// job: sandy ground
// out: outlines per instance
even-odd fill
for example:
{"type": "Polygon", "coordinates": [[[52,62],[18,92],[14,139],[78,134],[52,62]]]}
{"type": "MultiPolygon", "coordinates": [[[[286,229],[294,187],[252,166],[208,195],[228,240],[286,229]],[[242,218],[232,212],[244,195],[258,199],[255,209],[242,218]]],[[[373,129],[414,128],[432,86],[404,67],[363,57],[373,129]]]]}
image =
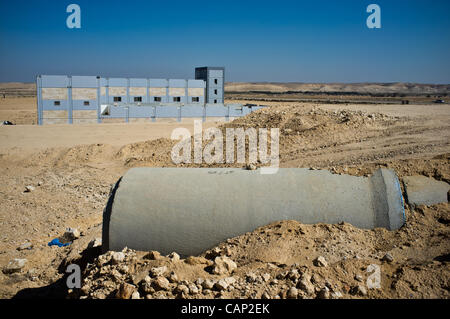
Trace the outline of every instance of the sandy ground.
{"type": "MultiPolygon", "coordinates": [[[[189,286],[198,279],[221,279],[220,275],[213,275],[204,268],[214,262],[214,255],[227,255],[238,264],[234,275],[237,279],[236,289],[223,291],[212,290],[183,296],[199,298],[287,297],[287,291],[306,277],[314,287],[314,292],[299,288],[298,297],[331,297],[322,291],[339,292],[346,298],[448,298],[450,283],[448,260],[449,249],[448,203],[427,207],[407,208],[408,224],[399,231],[360,230],[348,225],[305,225],[295,222],[276,223],[221,244],[214,254],[206,252],[199,259],[175,261],[165,257],[145,263],[144,253],[127,252],[127,270],[121,265],[102,268],[102,261],[86,254],[88,241],[101,236],[102,209],[105,205],[111,185],[132,166],[175,166],[170,159],[170,151],[174,141],[167,139],[178,123],[31,126],[35,118],[35,100],[31,98],[0,99],[0,118],[24,125],[0,127],[0,170],[3,182],[0,186],[0,266],[4,267],[13,258],[25,258],[29,261],[20,272],[13,274],[0,273],[0,297],[65,297],[68,293],[62,280],[65,267],[69,262],[92,263],[85,269],[84,296],[98,298],[113,296],[120,285],[133,282],[131,278],[149,267],[165,265],[189,286]],[[383,287],[364,294],[355,288],[365,280],[367,266],[373,262],[382,266],[383,287]],[[50,240],[63,234],[66,227],[74,227],[82,231],[82,236],[70,246],[62,248],[46,246],[50,240]],[[318,268],[311,263],[319,254],[328,260],[328,267],[318,268]],[[271,280],[245,279],[255,272],[257,277],[268,273],[271,280]],[[16,250],[25,241],[34,244],[31,250],[16,250]],[[115,271],[126,272],[112,280],[106,275],[115,271]],[[388,251],[394,258],[388,263],[380,260],[388,251]],[[286,274],[293,269],[301,273],[300,278],[286,274]],[[24,193],[26,185],[34,185],[35,191],[24,193]]],[[[280,127],[280,158],[282,167],[303,167],[326,168],[338,173],[368,175],[378,167],[394,168],[399,176],[419,174],[450,182],[450,110],[447,105],[410,105],[398,107],[390,105],[344,105],[300,103],[265,103],[271,106],[221,127],[280,127]]],[[[178,284],[173,281],[167,291],[153,291],[149,288],[146,294],[153,298],[176,297],[178,284]]],[[[181,123],[185,127],[192,130],[191,123],[181,123]]],[[[141,283],[136,282],[143,297],[141,283]]],[[[79,291],[70,296],[80,297],[79,291]]],[[[213,122],[207,125],[220,125],[213,122]]]]}

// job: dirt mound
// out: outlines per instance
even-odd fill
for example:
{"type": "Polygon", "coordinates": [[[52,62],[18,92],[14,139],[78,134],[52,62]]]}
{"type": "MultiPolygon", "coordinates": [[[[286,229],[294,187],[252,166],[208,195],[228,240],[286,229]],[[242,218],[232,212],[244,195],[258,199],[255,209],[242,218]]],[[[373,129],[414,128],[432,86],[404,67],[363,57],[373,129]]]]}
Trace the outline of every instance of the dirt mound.
{"type": "Polygon", "coordinates": [[[129,298],[134,293],[135,298],[354,298],[449,298],[450,271],[448,256],[450,245],[448,241],[450,233],[448,224],[442,221],[447,219],[448,203],[429,207],[420,207],[416,210],[408,212],[407,226],[397,231],[388,231],[384,229],[362,230],[345,223],[333,225],[323,224],[305,225],[295,221],[281,221],[259,228],[252,232],[230,239],[199,256],[182,259],[175,253],[162,257],[158,252],[138,252],[126,249],[121,253],[110,252],[95,259],[85,270],[83,286],[80,291],[71,293],[74,298],[129,298]],[[375,287],[367,281],[373,278],[374,268],[379,270],[379,286],[375,287]],[[123,296],[124,289],[130,292],[123,296]]]}
{"type": "MultiPolygon", "coordinates": [[[[65,267],[72,261],[86,263],[84,290],[71,292],[74,297],[102,298],[126,295],[127,287],[139,291],[140,297],[162,298],[182,296],[188,298],[248,297],[281,298],[289,297],[310,298],[382,298],[449,298],[449,275],[448,204],[417,208],[407,211],[408,225],[397,231],[363,230],[347,225],[306,225],[285,221],[266,226],[223,243],[205,254],[178,261],[166,257],[156,260],[145,257],[149,253],[125,251],[124,261],[112,265],[110,256],[97,257],[101,260],[84,259],[83,253],[91,239],[101,237],[102,211],[106,204],[110,188],[131,166],[174,166],[170,153],[176,141],[161,139],[129,144],[123,141],[148,140],[153,130],[159,130],[162,126],[150,126],[132,139],[118,139],[117,143],[93,143],[71,147],[55,147],[36,152],[11,143],[2,149],[0,171],[4,177],[0,189],[0,222],[1,226],[0,263],[3,268],[14,258],[29,260],[20,272],[12,274],[0,273],[0,297],[27,296],[30,289],[40,296],[47,291],[54,297],[66,296],[65,267]],[[77,228],[83,235],[68,247],[47,247],[49,241],[63,234],[67,227],[77,228]],[[215,257],[226,255],[238,266],[233,272],[221,274],[213,273],[215,257]],[[374,270],[367,271],[372,263],[381,267],[381,289],[368,289],[367,280],[374,270]],[[166,280],[150,273],[152,267],[167,266],[166,280]],[[24,243],[32,243],[32,249],[18,250],[24,243]],[[324,257],[325,267],[319,267],[323,260],[313,262],[319,256],[324,257]],[[61,290],[56,294],[54,288],[59,282],[61,290]],[[31,192],[24,191],[28,185],[34,187],[31,192]],[[148,275],[144,288],[142,280],[148,275]]],[[[369,175],[379,167],[393,168],[400,177],[419,174],[450,182],[450,123],[445,113],[436,113],[430,108],[431,117],[403,114],[397,110],[389,116],[367,111],[333,109],[306,104],[268,103],[272,106],[219,127],[280,128],[280,167],[304,167],[328,169],[337,174],[369,175]]],[[[91,135],[102,134],[110,136],[109,125],[98,127],[91,135]]],[[[16,135],[6,135],[18,140],[25,135],[18,125],[16,135]]],[[[48,140],[67,128],[55,126],[48,140]]],[[[182,164],[177,166],[206,167],[206,164],[182,164]]],[[[245,164],[212,164],[211,166],[241,166],[245,164]]],[[[77,139],[66,145],[78,145],[77,139]]],[[[171,132],[172,125],[164,129],[171,132]]],[[[130,124],[130,136],[134,125],[130,124]]]]}
{"type": "Polygon", "coordinates": [[[130,144],[123,147],[115,154],[116,158],[122,161],[124,165],[128,167],[141,166],[159,166],[163,167],[168,166],[174,166],[174,165],[171,159],[171,150],[176,142],[165,138],[160,138],[160,139],[130,144]]]}

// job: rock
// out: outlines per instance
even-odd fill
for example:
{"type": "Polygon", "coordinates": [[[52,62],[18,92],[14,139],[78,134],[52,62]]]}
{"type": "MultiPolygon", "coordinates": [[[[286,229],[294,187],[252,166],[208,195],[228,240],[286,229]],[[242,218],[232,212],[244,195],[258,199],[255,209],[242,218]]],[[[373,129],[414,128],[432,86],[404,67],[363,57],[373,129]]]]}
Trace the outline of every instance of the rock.
{"type": "Polygon", "coordinates": [[[356,274],[358,275],[355,275],[354,279],[358,281],[359,282],[363,282],[363,278],[360,274],[356,274]]]}
{"type": "Polygon", "coordinates": [[[107,296],[106,295],[103,291],[95,291],[94,293],[93,291],[92,298],[95,299],[106,299],[107,296]]]}
{"type": "Polygon", "coordinates": [[[197,280],[195,282],[196,284],[202,286],[202,285],[204,281],[204,279],[202,278],[197,278],[197,280]]]}
{"type": "Polygon", "coordinates": [[[119,265],[117,269],[122,273],[124,274],[128,274],[130,269],[129,269],[128,265],[122,264],[120,265],[119,265]]]}
{"type": "Polygon", "coordinates": [[[233,277],[227,277],[223,279],[228,285],[233,285],[236,281],[237,280],[233,277]]]}
{"type": "Polygon", "coordinates": [[[167,269],[167,267],[166,266],[163,266],[159,267],[155,267],[151,268],[150,273],[155,277],[162,276],[166,273],[167,269]]]}
{"type": "Polygon", "coordinates": [[[18,247],[17,250],[21,251],[24,250],[31,250],[33,248],[33,244],[29,242],[27,242],[23,244],[18,247]]]}
{"type": "Polygon", "coordinates": [[[322,256],[320,256],[316,258],[313,262],[315,266],[322,267],[327,267],[328,264],[327,263],[324,257],[322,256]]]}
{"type": "Polygon", "coordinates": [[[132,275],[131,276],[131,282],[135,285],[137,285],[142,282],[146,282],[146,278],[148,277],[151,278],[148,275],[148,271],[144,270],[145,271],[134,271],[132,275]]]}
{"type": "Polygon", "coordinates": [[[215,284],[216,283],[212,280],[210,279],[206,279],[202,282],[201,286],[202,284],[203,289],[213,289],[213,288],[215,284]]]}
{"type": "Polygon", "coordinates": [[[255,170],[257,169],[256,165],[252,164],[251,162],[250,164],[246,165],[246,169],[249,170],[255,170]]]}
{"type": "Polygon", "coordinates": [[[81,289],[81,293],[84,295],[88,295],[90,290],[90,286],[87,284],[86,284],[82,286],[81,289]]]}
{"type": "Polygon", "coordinates": [[[246,274],[246,278],[245,276],[247,282],[251,283],[256,281],[257,277],[257,275],[252,272],[250,272],[246,274]]]}
{"type": "Polygon", "coordinates": [[[125,254],[122,252],[113,252],[111,260],[112,260],[112,264],[118,264],[124,261],[125,257],[125,254]]]}
{"type": "Polygon", "coordinates": [[[153,281],[153,285],[156,290],[167,290],[170,288],[170,284],[168,280],[164,277],[160,276],[153,281]]]}
{"type": "Polygon", "coordinates": [[[168,298],[165,292],[163,291],[157,291],[153,296],[154,299],[168,299],[168,298]]]}
{"type": "Polygon", "coordinates": [[[143,282],[150,283],[151,283],[151,277],[147,275],[148,276],[145,276],[143,280],[145,281],[143,282]]]}
{"type": "Polygon", "coordinates": [[[269,273],[266,273],[262,275],[263,280],[266,282],[268,282],[271,278],[271,277],[269,273]]]}
{"type": "Polygon", "coordinates": [[[195,284],[191,283],[188,288],[189,288],[190,295],[191,294],[193,294],[194,295],[199,293],[199,289],[198,288],[195,284]]]}
{"type": "Polygon", "coordinates": [[[175,272],[172,271],[169,276],[168,278],[170,282],[175,283],[179,281],[179,279],[175,272]]]}
{"type": "Polygon", "coordinates": [[[63,236],[63,238],[67,240],[68,241],[72,241],[77,239],[81,236],[80,235],[79,231],[75,228],[67,228],[63,236]]]}
{"type": "Polygon", "coordinates": [[[24,192],[26,193],[31,192],[35,190],[35,187],[31,186],[32,185],[27,185],[26,187],[25,185],[25,189],[24,192]]]}
{"type": "Polygon", "coordinates": [[[96,262],[97,266],[101,266],[107,263],[111,260],[113,252],[110,251],[108,252],[97,257],[97,258],[96,262]]]}
{"type": "Polygon", "coordinates": [[[206,264],[209,265],[210,263],[211,262],[207,259],[203,257],[189,256],[189,257],[185,259],[185,263],[192,265],[206,264]]]}
{"type": "Polygon", "coordinates": [[[102,239],[100,238],[96,238],[92,240],[91,240],[88,245],[88,248],[92,248],[101,247],[102,245],[102,239]]]}
{"type": "Polygon", "coordinates": [[[132,299],[140,299],[140,295],[138,291],[136,291],[132,293],[131,298],[132,299]]]}
{"type": "Polygon", "coordinates": [[[214,259],[213,272],[215,274],[221,275],[231,273],[237,268],[237,264],[232,260],[226,256],[219,256],[221,257],[217,257],[214,259]]]}
{"type": "Polygon", "coordinates": [[[318,298],[323,299],[329,299],[330,297],[330,292],[328,287],[325,287],[321,289],[318,294],[318,298]]]}
{"type": "Polygon", "coordinates": [[[343,297],[342,293],[338,291],[335,291],[330,294],[330,295],[332,299],[339,299],[343,297]]]}
{"type": "Polygon", "coordinates": [[[136,290],[136,287],[130,284],[126,283],[122,283],[119,288],[116,294],[116,298],[121,299],[130,299],[133,294],[136,290]]]}
{"type": "Polygon", "coordinates": [[[291,280],[295,281],[296,280],[300,278],[300,274],[297,269],[293,268],[295,269],[292,269],[288,272],[287,277],[288,278],[291,280]]]}
{"type": "Polygon", "coordinates": [[[161,254],[157,251],[150,251],[150,252],[142,258],[146,259],[153,260],[158,260],[162,258],[161,254]]]}
{"type": "Polygon", "coordinates": [[[358,286],[354,286],[350,291],[351,294],[354,295],[366,296],[367,294],[367,289],[362,285],[356,285],[358,286]]]}
{"type": "Polygon", "coordinates": [[[392,262],[394,259],[392,255],[388,253],[386,253],[382,258],[381,260],[384,261],[388,262],[392,262]]]}
{"type": "Polygon", "coordinates": [[[144,282],[141,286],[142,289],[144,293],[149,294],[151,294],[155,292],[155,290],[152,286],[151,281],[147,282],[144,282]]]}
{"type": "Polygon", "coordinates": [[[182,284],[181,284],[177,286],[174,291],[175,291],[175,293],[187,295],[189,294],[189,289],[186,285],[182,284]]]}
{"type": "Polygon", "coordinates": [[[299,282],[298,281],[297,287],[304,291],[305,292],[310,295],[314,294],[315,290],[315,288],[313,284],[311,282],[311,278],[309,275],[305,274],[304,274],[299,282]]]}
{"type": "Polygon", "coordinates": [[[268,292],[266,291],[262,294],[261,299],[271,299],[271,298],[268,292]]]}
{"type": "Polygon", "coordinates": [[[169,259],[173,262],[176,262],[180,260],[180,258],[179,254],[175,253],[177,252],[172,252],[172,253],[168,255],[169,259]]]}
{"type": "Polygon", "coordinates": [[[17,273],[15,272],[20,272],[24,267],[27,262],[27,259],[12,259],[8,264],[3,270],[3,273],[8,274],[17,273]]]}
{"type": "Polygon", "coordinates": [[[220,279],[219,281],[215,283],[214,287],[218,290],[220,291],[225,290],[227,289],[229,285],[224,279],[220,279]]]}
{"type": "Polygon", "coordinates": [[[296,299],[298,296],[298,292],[297,288],[293,287],[292,287],[288,290],[287,294],[287,298],[292,299],[296,299]]]}

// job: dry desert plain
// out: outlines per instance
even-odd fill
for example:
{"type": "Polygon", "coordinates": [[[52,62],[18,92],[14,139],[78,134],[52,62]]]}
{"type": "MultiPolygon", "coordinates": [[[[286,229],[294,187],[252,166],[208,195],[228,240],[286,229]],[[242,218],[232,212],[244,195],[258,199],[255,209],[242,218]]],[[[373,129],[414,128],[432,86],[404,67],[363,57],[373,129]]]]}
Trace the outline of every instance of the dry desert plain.
{"type": "MultiPolygon", "coordinates": [[[[54,297],[67,298],[173,298],[177,297],[192,298],[450,298],[449,235],[449,203],[430,206],[406,207],[407,224],[396,232],[383,229],[363,230],[348,224],[328,224],[307,225],[292,221],[279,221],[222,243],[201,255],[178,260],[177,255],[161,256],[156,252],[123,251],[123,261],[120,255],[111,253],[99,256],[99,247],[87,247],[92,240],[101,237],[102,213],[112,184],[130,168],[140,166],[176,166],[171,162],[170,151],[175,142],[170,139],[171,130],[181,126],[193,130],[192,122],[171,122],[36,126],[36,102],[33,96],[23,97],[19,96],[0,98],[0,119],[15,122],[15,126],[0,126],[0,171],[2,178],[0,189],[0,267],[4,269],[13,258],[28,259],[23,268],[14,273],[0,272],[0,298],[54,297]],[[64,272],[69,263],[79,263],[83,269],[82,289],[69,291],[65,285],[64,272]],[[49,241],[63,234],[67,227],[77,228],[82,235],[67,247],[47,246],[49,241]],[[371,263],[381,266],[381,289],[367,289],[368,268],[371,263]],[[207,271],[219,261],[233,268],[233,273],[207,271]],[[34,191],[24,193],[26,185],[34,186],[34,191]],[[26,242],[31,249],[18,250],[26,242]]],[[[268,107],[229,123],[209,122],[203,126],[234,127],[280,127],[280,167],[305,167],[329,169],[333,172],[357,175],[369,175],[378,167],[393,168],[399,177],[420,174],[450,183],[450,108],[448,104],[362,104],[266,101],[268,107]]],[[[240,102],[238,95],[232,102],[240,102]]]]}

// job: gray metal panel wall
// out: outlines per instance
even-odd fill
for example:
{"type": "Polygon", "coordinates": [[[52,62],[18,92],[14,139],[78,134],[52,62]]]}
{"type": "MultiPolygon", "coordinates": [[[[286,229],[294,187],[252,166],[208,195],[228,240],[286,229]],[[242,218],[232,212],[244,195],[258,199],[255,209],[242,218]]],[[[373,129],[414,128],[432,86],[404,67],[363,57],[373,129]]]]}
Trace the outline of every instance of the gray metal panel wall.
{"type": "Polygon", "coordinates": [[[196,79],[201,79],[206,81],[206,92],[205,103],[218,104],[224,103],[224,93],[225,71],[225,67],[201,67],[195,69],[195,75],[196,79]],[[214,79],[217,79],[217,84],[215,83],[214,79]],[[217,93],[214,91],[217,90],[217,93]]]}
{"type": "Polygon", "coordinates": [[[68,123],[72,123],[73,119],[82,119],[95,120],[100,123],[102,118],[123,118],[127,123],[129,118],[175,118],[179,119],[183,118],[202,117],[236,117],[243,116],[262,107],[245,107],[235,104],[225,106],[223,102],[224,74],[224,68],[206,67],[196,69],[196,80],[170,79],[118,78],[104,78],[93,76],[53,76],[43,75],[37,77],[37,92],[38,124],[43,124],[44,117],[51,120],[52,116],[59,120],[64,120],[68,123]],[[154,103],[148,88],[164,88],[161,103],[154,103]],[[200,102],[194,102],[189,94],[189,88],[202,88],[204,96],[198,96],[200,102]],[[178,104],[173,102],[169,93],[169,88],[179,88],[185,90],[175,93],[180,95],[181,100],[178,104]],[[145,88],[145,96],[143,90],[135,89],[134,92],[138,92],[142,98],[142,105],[134,103],[134,95],[129,92],[135,88],[145,88]],[[114,87],[118,87],[123,101],[115,104],[113,98],[117,92],[113,94],[109,91],[114,87]],[[101,115],[101,104],[109,104],[109,115],[101,115]],[[47,90],[44,97],[42,91],[47,88],[52,90],[47,90]],[[57,112],[52,114],[52,111],[62,111],[66,113],[57,112]],[[217,95],[212,91],[218,89],[217,95]],[[56,100],[60,105],[55,105],[56,100]],[[213,80],[218,79],[216,84],[213,80]]]}

